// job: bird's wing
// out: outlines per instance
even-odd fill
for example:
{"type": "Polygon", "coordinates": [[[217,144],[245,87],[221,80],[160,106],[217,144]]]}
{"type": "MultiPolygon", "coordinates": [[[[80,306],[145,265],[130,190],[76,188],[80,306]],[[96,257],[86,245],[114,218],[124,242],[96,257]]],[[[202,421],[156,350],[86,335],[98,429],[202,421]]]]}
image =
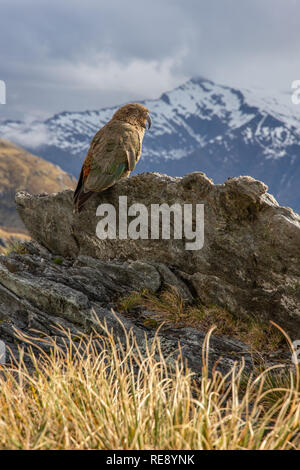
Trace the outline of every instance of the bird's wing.
{"type": "Polygon", "coordinates": [[[94,191],[99,192],[111,186],[123,176],[124,172],[133,170],[140,155],[141,151],[141,145],[139,135],[134,127],[125,123],[116,122],[106,126],[96,135],[91,144],[84,166],[83,171],[85,176],[84,181],[84,191],[94,191]]]}

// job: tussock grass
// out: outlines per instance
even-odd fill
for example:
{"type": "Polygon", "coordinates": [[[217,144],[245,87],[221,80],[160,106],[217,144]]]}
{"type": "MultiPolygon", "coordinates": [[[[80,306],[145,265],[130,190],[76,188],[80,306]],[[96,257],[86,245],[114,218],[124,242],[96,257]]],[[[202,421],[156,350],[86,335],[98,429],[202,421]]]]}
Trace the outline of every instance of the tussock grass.
{"type": "Polygon", "coordinates": [[[143,307],[153,314],[150,318],[146,318],[144,322],[146,326],[158,327],[163,321],[165,325],[176,326],[188,326],[200,329],[207,332],[212,326],[216,325],[215,335],[225,335],[237,338],[243,341],[247,344],[255,351],[261,351],[266,352],[276,350],[282,342],[283,338],[279,331],[271,325],[258,319],[247,317],[238,318],[226,309],[216,305],[211,305],[205,306],[196,301],[193,305],[186,305],[179,292],[175,287],[170,286],[158,294],[143,290],[139,292],[133,292],[119,300],[118,305],[120,312],[128,312],[135,307],[143,307]]]}
{"type": "Polygon", "coordinates": [[[277,384],[271,384],[267,379],[272,371],[264,370],[256,377],[249,377],[245,384],[243,369],[236,366],[225,376],[216,371],[208,373],[209,340],[212,330],[208,333],[203,350],[203,370],[201,378],[196,378],[184,365],[180,355],[172,358],[164,357],[157,335],[151,344],[146,342],[144,347],[139,348],[132,333],[126,333],[126,344],[122,346],[102,324],[105,335],[82,336],[73,341],[70,334],[65,332],[65,347],[61,347],[52,338],[43,338],[52,349],[51,355],[42,354],[38,361],[31,352],[35,373],[28,372],[22,356],[16,367],[3,368],[0,377],[0,449],[9,449],[202,449],[300,449],[300,415],[299,371],[284,385],[280,385],[280,397],[276,399],[277,384]],[[272,404],[265,399],[272,393],[272,404]]]}
{"type": "Polygon", "coordinates": [[[3,253],[5,256],[9,256],[11,253],[15,252],[22,255],[28,253],[28,251],[22,242],[16,241],[10,241],[8,247],[3,249],[3,253]]]}

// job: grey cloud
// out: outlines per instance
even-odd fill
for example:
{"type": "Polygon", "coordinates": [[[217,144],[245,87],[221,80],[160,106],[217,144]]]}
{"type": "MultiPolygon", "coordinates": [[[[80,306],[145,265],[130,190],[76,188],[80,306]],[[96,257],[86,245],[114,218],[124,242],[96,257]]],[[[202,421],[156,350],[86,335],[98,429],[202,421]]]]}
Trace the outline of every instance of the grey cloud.
{"type": "Polygon", "coordinates": [[[7,82],[7,105],[0,107],[0,118],[47,115],[66,109],[77,110],[111,105],[130,100],[154,97],[193,75],[204,75],[218,82],[241,86],[257,86],[288,89],[292,80],[300,77],[300,65],[298,57],[300,6],[297,0],[147,0],[84,0],[72,0],[65,2],[58,0],[1,0],[0,35],[1,79],[7,82]]]}

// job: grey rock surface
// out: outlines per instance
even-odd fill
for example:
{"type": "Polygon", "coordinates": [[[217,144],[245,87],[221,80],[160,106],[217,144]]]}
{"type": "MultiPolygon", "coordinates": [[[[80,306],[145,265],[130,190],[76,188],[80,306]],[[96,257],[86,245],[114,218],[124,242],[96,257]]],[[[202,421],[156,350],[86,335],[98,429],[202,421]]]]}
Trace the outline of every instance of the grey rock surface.
{"type": "MultiPolygon", "coordinates": [[[[26,254],[20,254],[13,252],[8,256],[0,255],[0,339],[7,345],[7,363],[12,355],[18,358],[18,347],[20,343],[19,333],[39,338],[45,335],[56,338],[59,345],[64,336],[56,327],[61,326],[73,334],[90,333],[94,327],[100,332],[97,318],[113,330],[114,335],[124,341],[124,330],[119,321],[120,319],[127,331],[132,330],[142,351],[145,347],[145,338],[151,342],[155,335],[155,329],[145,326],[137,311],[132,315],[123,316],[118,312],[116,300],[120,297],[142,287],[156,291],[167,284],[181,287],[182,291],[191,299],[192,295],[187,286],[168,267],[140,261],[103,261],[82,255],[74,260],[60,258],[60,264],[56,264],[58,258],[35,242],[25,242],[26,254]]],[[[202,369],[202,348],[206,334],[193,328],[174,328],[170,327],[161,327],[159,334],[162,350],[165,355],[178,354],[179,344],[184,359],[193,371],[200,374],[202,369]]],[[[240,362],[244,357],[246,370],[250,371],[253,365],[253,359],[247,345],[237,340],[225,337],[212,337],[209,358],[210,368],[218,361],[218,369],[224,373],[228,372],[236,360],[240,362]]],[[[37,344],[47,351],[47,345],[38,342],[37,344]]]]}
{"type": "MultiPolygon", "coordinates": [[[[20,216],[33,238],[54,254],[75,260],[72,269],[77,269],[78,282],[87,289],[84,277],[92,271],[96,274],[92,284],[95,293],[104,290],[104,278],[113,278],[113,273],[140,285],[149,284],[155,292],[162,277],[168,278],[185,292],[184,297],[198,297],[204,305],[218,305],[227,309],[236,317],[251,316],[265,321],[273,320],[286,330],[293,339],[300,339],[300,216],[288,208],[280,207],[274,198],[267,192],[267,185],[248,176],[242,176],[228,179],[224,184],[216,185],[201,172],[194,172],[180,179],[154,173],[141,174],[120,182],[108,190],[93,197],[80,214],[74,214],[72,204],[72,190],[50,195],[33,195],[23,192],[17,193],[16,200],[20,216]],[[135,203],[144,204],[150,210],[150,204],[157,204],[204,204],[204,247],[199,250],[186,250],[186,239],[175,239],[171,236],[170,240],[158,239],[136,240],[129,239],[101,240],[96,236],[96,226],[100,219],[96,214],[97,205],[104,203],[113,205],[118,213],[119,196],[127,196],[128,207],[135,203]],[[170,270],[163,274],[165,267],[170,270]]],[[[37,288],[32,279],[27,279],[24,285],[28,294],[35,292],[37,288]]],[[[75,293],[70,291],[69,304],[64,307],[71,317],[75,293]]],[[[55,287],[49,284],[52,295],[57,295],[55,287]]]]}

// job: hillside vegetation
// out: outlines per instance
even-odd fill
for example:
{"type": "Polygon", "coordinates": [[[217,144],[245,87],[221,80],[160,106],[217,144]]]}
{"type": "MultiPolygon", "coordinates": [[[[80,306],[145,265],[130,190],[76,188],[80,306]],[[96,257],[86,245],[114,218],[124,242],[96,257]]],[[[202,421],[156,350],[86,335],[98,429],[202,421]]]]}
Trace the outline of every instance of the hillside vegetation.
{"type": "Polygon", "coordinates": [[[69,175],[57,166],[45,161],[41,158],[31,154],[25,150],[5,140],[0,139],[0,227],[7,232],[11,232],[26,233],[26,230],[16,211],[15,206],[14,197],[17,190],[26,190],[32,194],[39,193],[52,193],[61,191],[68,188],[74,188],[76,182],[74,177],[69,175]]]}

